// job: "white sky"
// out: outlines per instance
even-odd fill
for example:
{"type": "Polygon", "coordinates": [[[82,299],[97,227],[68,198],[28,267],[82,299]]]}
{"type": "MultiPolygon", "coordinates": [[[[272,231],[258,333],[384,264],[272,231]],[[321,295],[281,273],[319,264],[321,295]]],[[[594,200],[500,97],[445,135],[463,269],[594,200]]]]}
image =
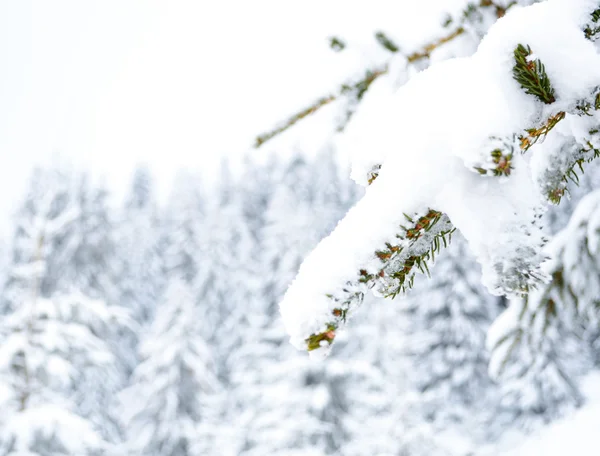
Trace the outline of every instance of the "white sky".
{"type": "MultiPolygon", "coordinates": [[[[0,0],[0,234],[10,211],[19,203],[31,166],[62,156],[106,176],[112,188],[121,191],[135,162],[149,162],[165,187],[178,167],[210,169],[221,155],[245,152],[256,135],[346,78],[349,64],[330,51],[325,38],[334,33],[357,41],[366,40],[382,21],[395,26],[409,23],[407,19],[389,14],[391,5],[423,5],[421,0],[370,1],[318,0],[291,1],[269,0],[208,2],[203,0],[0,0]]],[[[431,5],[445,0],[428,0],[431,5]]]]}

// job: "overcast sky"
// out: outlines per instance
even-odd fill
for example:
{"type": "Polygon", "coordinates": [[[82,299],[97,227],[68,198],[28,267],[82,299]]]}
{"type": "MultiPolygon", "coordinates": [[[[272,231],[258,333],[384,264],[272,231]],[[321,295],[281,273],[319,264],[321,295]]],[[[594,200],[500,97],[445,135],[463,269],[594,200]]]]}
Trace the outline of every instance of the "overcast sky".
{"type": "Polygon", "coordinates": [[[333,33],[360,42],[376,28],[408,25],[407,18],[393,17],[391,5],[422,4],[421,0],[362,2],[304,0],[300,1],[263,0],[210,2],[201,0],[38,0],[0,0],[0,227],[21,197],[31,166],[61,156],[106,176],[112,187],[122,190],[135,162],[148,162],[156,171],[164,187],[178,167],[210,168],[222,154],[240,154],[248,148],[257,134],[343,80],[349,64],[328,49],[326,38],[333,33]]]}

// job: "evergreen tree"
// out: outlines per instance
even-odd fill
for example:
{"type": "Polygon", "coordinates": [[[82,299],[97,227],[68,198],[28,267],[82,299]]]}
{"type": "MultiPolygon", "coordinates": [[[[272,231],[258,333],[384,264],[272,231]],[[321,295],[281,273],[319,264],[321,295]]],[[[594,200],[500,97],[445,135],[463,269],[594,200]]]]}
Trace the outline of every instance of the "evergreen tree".
{"type": "Polygon", "coordinates": [[[134,173],[132,186],[126,201],[123,216],[119,225],[118,239],[122,262],[118,275],[120,279],[119,287],[121,291],[120,301],[122,305],[131,310],[133,318],[139,323],[143,325],[151,320],[154,307],[162,290],[161,278],[163,270],[161,255],[160,229],[157,205],[154,194],[154,183],[149,169],[145,167],[138,167],[134,173]]]}
{"type": "Polygon", "coordinates": [[[203,198],[200,192],[199,180],[197,176],[181,171],[176,178],[173,191],[168,203],[167,218],[165,224],[164,245],[165,269],[169,275],[179,277],[192,287],[198,283],[201,264],[206,261],[201,254],[201,244],[205,219],[203,198]]]}
{"type": "MultiPolygon", "coordinates": [[[[58,169],[38,170],[34,174],[29,194],[18,216],[9,275],[4,294],[8,302],[7,309],[14,325],[5,329],[4,336],[14,340],[24,337],[40,368],[37,388],[41,388],[45,377],[61,373],[45,372],[44,363],[56,363],[62,356],[72,363],[77,375],[70,374],[72,378],[67,395],[70,413],[76,413],[79,420],[89,420],[86,425],[100,432],[102,439],[118,440],[117,426],[111,418],[111,396],[117,388],[118,362],[114,356],[115,333],[127,324],[127,317],[118,307],[104,305],[102,293],[93,285],[97,283],[89,278],[105,276],[104,263],[96,264],[102,259],[92,254],[94,242],[103,232],[83,228],[89,226],[84,222],[96,216],[86,206],[80,203],[83,199],[64,172],[58,169]],[[54,351],[52,338],[57,330],[67,340],[54,351]],[[99,350],[105,350],[105,359],[94,358],[99,350]],[[73,333],[82,332],[82,341],[75,339],[73,333]],[[27,321],[24,306],[28,308],[32,315],[27,321]],[[88,347],[93,342],[97,345],[88,347]]],[[[6,356],[25,356],[13,353],[6,356]]],[[[31,411],[34,421],[37,412],[31,411]]],[[[26,418],[17,418],[23,424],[26,418]]],[[[94,251],[102,250],[104,244],[94,251]]],[[[65,432],[61,427],[56,431],[65,432]]],[[[46,406],[42,400],[39,405],[46,406]]]]}
{"type": "MultiPolygon", "coordinates": [[[[88,175],[82,173],[77,181],[74,200],[79,215],[73,224],[74,249],[62,279],[65,289],[76,289],[88,296],[114,305],[118,303],[119,293],[116,285],[118,262],[113,219],[109,212],[108,202],[109,192],[104,186],[96,186],[92,184],[88,175]]],[[[103,337],[116,355],[112,364],[100,366],[91,366],[84,371],[78,392],[78,405],[83,414],[99,426],[105,438],[112,442],[119,442],[123,437],[115,411],[115,394],[125,385],[128,365],[119,340],[122,336],[133,337],[133,322],[123,314],[120,319],[112,321],[110,325],[96,328],[98,336],[103,337]]]]}
{"type": "Polygon", "coordinates": [[[109,302],[116,302],[118,298],[118,293],[116,289],[116,252],[115,229],[113,217],[109,212],[108,200],[110,195],[104,185],[93,185],[88,174],[81,174],[77,180],[73,199],[79,215],[73,224],[73,235],[75,239],[75,246],[68,263],[68,268],[62,278],[66,287],[75,287],[91,297],[103,299],[109,302]]]}
{"type": "MultiPolygon", "coordinates": [[[[399,304],[403,311],[399,318],[405,334],[405,354],[410,367],[410,383],[419,396],[414,413],[422,415],[425,421],[433,422],[442,429],[450,423],[468,423],[478,412],[487,411],[491,407],[490,398],[495,391],[488,375],[488,356],[485,343],[487,330],[499,312],[498,298],[490,295],[481,284],[479,269],[470,256],[465,241],[459,236],[453,236],[451,247],[437,261],[431,271],[432,281],[422,281],[410,295],[399,304]]],[[[480,414],[474,421],[482,421],[480,414]]]]}
{"type": "Polygon", "coordinates": [[[63,201],[64,193],[55,193],[46,186],[46,192],[38,199],[29,199],[19,219],[7,293],[10,298],[8,312],[0,323],[0,382],[3,392],[3,416],[4,424],[0,433],[0,455],[18,454],[53,455],[104,454],[108,446],[99,432],[99,428],[82,413],[78,397],[85,372],[89,369],[106,368],[114,361],[110,345],[105,340],[106,329],[120,320],[122,314],[118,309],[107,307],[102,301],[92,300],[79,293],[44,295],[56,285],[49,280],[48,269],[59,263],[52,258],[74,219],[70,212],[61,213],[57,211],[57,201],[63,201]]]}
{"type": "Polygon", "coordinates": [[[36,280],[34,273],[31,294],[25,296],[18,309],[3,318],[0,333],[3,342],[0,346],[0,383],[4,391],[2,408],[4,424],[0,432],[0,455],[25,454],[47,456],[56,455],[106,454],[112,448],[102,435],[101,426],[105,423],[96,423],[82,414],[80,402],[81,384],[85,382],[87,369],[109,368],[114,361],[111,346],[102,338],[107,329],[122,317],[120,309],[107,307],[102,301],[90,299],[81,294],[59,295],[48,299],[37,296],[35,288],[36,280]]]}
{"type": "Polygon", "coordinates": [[[123,410],[128,434],[128,444],[134,455],[183,456],[195,454],[210,454],[210,440],[199,431],[202,421],[213,419],[212,414],[216,408],[214,402],[220,389],[210,348],[202,336],[202,325],[207,323],[203,315],[195,305],[193,296],[185,282],[175,277],[169,283],[163,302],[157,308],[155,318],[140,347],[141,362],[132,375],[131,386],[122,393],[123,410]]]}
{"type": "Polygon", "coordinates": [[[492,373],[502,380],[504,411],[510,421],[517,417],[528,423],[539,414],[545,421],[562,415],[565,409],[581,405],[584,399],[577,382],[579,376],[589,370],[598,354],[598,307],[600,292],[600,250],[598,246],[600,202],[600,194],[598,190],[588,194],[578,205],[566,228],[556,236],[547,249],[551,260],[547,265],[552,281],[529,294],[526,299],[514,300],[508,310],[499,318],[490,334],[489,341],[493,354],[492,373]]]}
{"type": "Polygon", "coordinates": [[[238,191],[237,181],[232,174],[228,162],[222,161],[214,196],[206,211],[206,221],[203,225],[199,255],[203,257],[202,270],[195,285],[199,307],[203,309],[203,313],[207,321],[205,338],[215,350],[218,374],[221,381],[227,385],[231,363],[228,358],[234,347],[239,346],[241,335],[236,330],[240,321],[240,309],[246,308],[249,300],[247,267],[251,252],[251,235],[243,213],[242,195],[238,191]]]}
{"type": "Polygon", "coordinates": [[[14,310],[22,301],[23,296],[31,286],[30,282],[33,259],[40,255],[44,258],[45,269],[38,274],[40,296],[49,297],[63,285],[61,278],[67,268],[75,245],[73,236],[74,224],[80,214],[73,200],[71,176],[63,169],[45,169],[37,168],[33,171],[25,201],[16,215],[14,234],[10,245],[8,275],[3,296],[4,306],[7,310],[14,310]],[[46,232],[51,232],[52,236],[47,238],[46,232]]]}
{"type": "Polygon", "coordinates": [[[260,236],[261,255],[255,266],[257,284],[262,284],[260,293],[253,297],[256,304],[255,315],[247,321],[245,342],[236,350],[234,359],[233,382],[241,410],[240,422],[245,430],[240,452],[245,455],[264,454],[287,454],[291,451],[299,451],[303,454],[335,454],[347,435],[342,418],[349,400],[345,392],[346,383],[352,376],[343,369],[329,366],[312,366],[308,360],[292,355],[277,317],[276,305],[307,251],[336,224],[335,213],[342,213],[349,202],[342,199],[353,193],[345,189],[339,177],[339,170],[331,150],[324,150],[313,163],[300,154],[275,170],[279,182],[272,188],[267,209],[264,215],[265,224],[260,236]]]}
{"type": "Polygon", "coordinates": [[[128,310],[137,327],[137,332],[126,331],[120,335],[120,359],[125,367],[125,377],[129,376],[137,364],[137,345],[142,332],[149,325],[159,298],[164,286],[164,265],[162,259],[162,245],[160,220],[154,194],[154,183],[149,169],[142,166],[136,169],[133,178],[132,186],[117,224],[115,236],[119,259],[116,270],[119,303],[128,310]]]}

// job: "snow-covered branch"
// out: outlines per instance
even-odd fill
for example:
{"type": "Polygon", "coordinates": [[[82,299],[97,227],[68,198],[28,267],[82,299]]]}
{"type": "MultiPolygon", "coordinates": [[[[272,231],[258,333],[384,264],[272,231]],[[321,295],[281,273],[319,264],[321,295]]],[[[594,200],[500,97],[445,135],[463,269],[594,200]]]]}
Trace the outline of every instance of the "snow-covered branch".
{"type": "MultiPolygon", "coordinates": [[[[490,11],[495,18],[502,18],[510,8],[514,6],[517,2],[512,2],[505,6],[489,0],[482,0],[476,5],[472,4],[464,11],[455,25],[451,17],[445,25],[450,30],[442,36],[432,38],[419,49],[409,53],[404,53],[382,32],[378,32],[374,35],[378,43],[390,52],[403,54],[407,66],[416,65],[430,57],[434,51],[448,43],[465,34],[467,23],[473,20],[474,16],[490,11]]],[[[283,133],[304,119],[319,111],[323,107],[341,99],[349,94],[356,93],[358,100],[375,80],[389,73],[389,64],[384,64],[379,67],[367,70],[359,79],[354,78],[347,82],[343,83],[337,91],[319,98],[309,105],[291,116],[270,130],[257,136],[254,147],[258,148],[267,142],[283,133]]],[[[343,41],[337,38],[331,38],[331,47],[339,52],[345,49],[343,41]]]]}
{"type": "MultiPolygon", "coordinates": [[[[392,297],[410,287],[416,269],[426,273],[426,263],[455,226],[465,237],[482,266],[484,283],[493,294],[515,296],[525,295],[547,278],[539,266],[545,258],[542,248],[545,242],[540,223],[544,199],[552,200],[541,176],[554,166],[542,140],[559,134],[576,140],[582,128],[599,119],[596,110],[600,73],[600,56],[588,30],[595,23],[599,4],[597,0],[551,0],[512,11],[494,25],[473,56],[440,63],[415,76],[393,96],[360,110],[352,119],[340,144],[354,159],[352,175],[362,184],[371,183],[365,196],[307,258],[281,304],[281,311],[294,346],[310,350],[329,347],[342,325],[359,304],[368,288],[392,297]],[[497,179],[486,178],[485,174],[497,175],[497,179]]],[[[563,179],[582,159],[575,155],[560,168],[563,179]]]]}

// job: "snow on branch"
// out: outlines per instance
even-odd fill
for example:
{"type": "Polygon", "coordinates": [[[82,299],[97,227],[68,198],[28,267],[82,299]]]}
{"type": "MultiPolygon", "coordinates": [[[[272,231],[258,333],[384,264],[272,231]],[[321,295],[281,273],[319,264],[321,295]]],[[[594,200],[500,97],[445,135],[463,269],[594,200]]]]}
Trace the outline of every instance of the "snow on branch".
{"type": "Polygon", "coordinates": [[[380,295],[393,297],[409,288],[416,272],[428,273],[427,264],[456,227],[464,235],[482,267],[483,282],[494,295],[525,296],[548,278],[540,266],[546,258],[540,220],[549,196],[545,185],[548,171],[568,174],[595,145],[590,141],[589,150],[572,155],[557,170],[552,161],[556,154],[547,154],[546,136],[550,143],[559,136],[581,142],[582,131],[590,132],[589,123],[599,123],[596,109],[600,84],[600,55],[585,31],[597,20],[598,0],[549,0],[544,3],[513,10],[493,26],[473,56],[442,62],[416,75],[393,96],[361,108],[348,125],[339,146],[353,158],[352,176],[361,184],[370,184],[364,197],[306,259],[280,305],[284,321],[295,347],[325,354],[338,333],[370,288],[380,295]],[[499,176],[491,180],[485,174],[499,176]]]}
{"type": "Polygon", "coordinates": [[[348,282],[337,294],[328,296],[334,304],[330,319],[326,324],[323,331],[312,334],[306,341],[308,350],[314,350],[323,346],[327,347],[333,342],[337,330],[346,323],[348,317],[362,302],[366,293],[370,289],[376,290],[380,294],[392,298],[412,287],[417,269],[422,274],[429,273],[428,261],[435,261],[435,256],[440,250],[442,246],[446,247],[450,241],[451,235],[454,230],[447,216],[433,209],[428,209],[423,216],[411,217],[405,214],[405,226],[400,226],[394,242],[385,242],[385,248],[374,253],[379,262],[374,261],[370,269],[360,269],[354,280],[348,282]]]}
{"type": "MultiPolygon", "coordinates": [[[[512,168],[512,159],[516,150],[526,152],[539,141],[543,141],[554,128],[568,116],[565,110],[556,109],[542,115],[542,121],[537,121],[536,125],[524,129],[524,134],[514,134],[510,137],[502,139],[491,137],[489,141],[499,143],[498,147],[493,148],[482,164],[475,165],[474,169],[482,175],[505,176],[510,175],[512,168]],[[516,143],[518,139],[518,148],[516,143]]],[[[518,44],[514,51],[513,77],[527,94],[535,96],[540,102],[546,105],[552,105],[557,101],[555,91],[544,65],[528,45],[518,44]]],[[[585,99],[576,101],[575,105],[570,107],[569,114],[580,116],[593,116],[592,111],[600,110],[600,92],[597,86],[585,99]]],[[[592,159],[583,159],[579,156],[569,161],[569,165],[562,169],[561,179],[567,180],[574,172],[574,167],[592,159]]],[[[553,188],[546,193],[547,199],[555,203],[559,202],[565,189],[559,188],[553,188]]]]}
{"type": "Polygon", "coordinates": [[[519,382],[528,377],[534,378],[536,383],[552,385],[544,389],[556,397],[550,398],[556,402],[565,401],[578,406],[581,402],[581,396],[575,383],[570,380],[574,375],[566,369],[574,369],[570,361],[575,353],[581,358],[585,349],[580,342],[597,340],[600,320],[599,306],[600,302],[600,191],[594,191],[580,202],[567,227],[547,246],[552,261],[545,264],[552,281],[533,291],[525,298],[513,300],[508,308],[491,327],[488,336],[488,346],[491,353],[490,374],[506,383],[519,382]]]}
{"type": "MultiPolygon", "coordinates": [[[[288,130],[302,120],[317,112],[322,108],[350,93],[357,92],[358,100],[375,80],[388,73],[388,65],[384,65],[378,68],[367,70],[362,78],[341,84],[338,92],[321,97],[271,130],[257,136],[254,147],[258,148],[273,138],[288,130]]],[[[421,48],[405,56],[406,64],[415,64],[429,58],[434,51],[464,34],[466,30],[462,23],[445,35],[432,40],[421,48]]],[[[514,2],[505,7],[488,0],[483,0],[475,8],[493,9],[495,16],[499,18],[505,15],[506,11],[514,5],[514,2]]],[[[399,53],[400,49],[389,37],[382,32],[376,32],[375,37],[380,45],[392,53],[399,53]]],[[[346,47],[341,39],[335,37],[330,39],[332,48],[337,51],[342,51],[346,47]]],[[[466,22],[472,15],[472,11],[466,10],[461,21],[466,22]]]]}

